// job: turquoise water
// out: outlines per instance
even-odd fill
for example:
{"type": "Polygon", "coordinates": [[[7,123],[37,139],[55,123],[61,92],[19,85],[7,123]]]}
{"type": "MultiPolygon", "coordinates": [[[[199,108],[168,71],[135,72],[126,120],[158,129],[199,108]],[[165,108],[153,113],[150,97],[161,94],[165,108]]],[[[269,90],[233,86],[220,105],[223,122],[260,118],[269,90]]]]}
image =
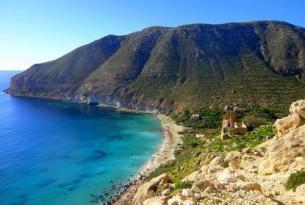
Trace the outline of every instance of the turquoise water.
{"type": "MultiPolygon", "coordinates": [[[[111,109],[103,109],[93,106],[37,99],[12,97],[2,92],[0,96],[0,205],[81,205],[94,204],[110,194],[115,192],[120,184],[125,183],[130,179],[158,148],[161,142],[161,126],[159,120],[150,115],[117,112],[111,109]]],[[[13,72],[0,72],[0,91],[8,87],[9,79],[13,72]]]]}

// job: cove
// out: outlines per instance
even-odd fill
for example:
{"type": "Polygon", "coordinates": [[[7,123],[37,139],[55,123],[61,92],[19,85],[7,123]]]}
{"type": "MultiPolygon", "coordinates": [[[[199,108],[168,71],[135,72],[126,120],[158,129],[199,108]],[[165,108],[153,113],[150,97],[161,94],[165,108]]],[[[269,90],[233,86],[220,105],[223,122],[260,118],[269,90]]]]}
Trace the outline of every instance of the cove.
{"type": "MultiPolygon", "coordinates": [[[[119,112],[115,110],[80,104],[38,99],[13,97],[1,92],[0,97],[0,205],[79,205],[96,204],[104,201],[118,190],[121,184],[127,183],[159,148],[162,140],[162,129],[159,120],[152,115],[119,112]]],[[[8,87],[10,78],[16,72],[0,72],[0,91],[8,87]]]]}

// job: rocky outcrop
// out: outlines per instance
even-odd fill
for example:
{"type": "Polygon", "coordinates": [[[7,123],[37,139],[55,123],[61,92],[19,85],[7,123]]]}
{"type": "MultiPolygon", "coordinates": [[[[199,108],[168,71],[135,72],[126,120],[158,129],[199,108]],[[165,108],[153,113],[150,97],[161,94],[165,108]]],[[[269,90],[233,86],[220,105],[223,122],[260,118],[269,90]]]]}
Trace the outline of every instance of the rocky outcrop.
{"type": "Polygon", "coordinates": [[[298,100],[300,101],[293,102],[290,107],[289,111],[291,112],[289,113],[296,113],[303,119],[305,119],[305,100],[298,100]]]}
{"type": "MultiPolygon", "coordinates": [[[[155,194],[159,186],[166,184],[167,184],[172,181],[171,180],[168,175],[164,174],[159,175],[159,176],[154,178],[140,186],[138,188],[133,200],[134,204],[142,204],[144,200],[155,194]]],[[[148,200],[148,202],[146,199],[146,203],[147,205],[149,204],[158,203],[155,201],[160,201],[162,197],[160,198],[156,198],[148,200]]]]}
{"type": "Polygon", "coordinates": [[[283,171],[287,171],[292,163],[296,160],[297,157],[305,157],[305,125],[291,131],[287,134],[279,139],[273,140],[268,147],[265,159],[260,166],[260,174],[271,174],[275,172],[283,171]]]}
{"type": "Polygon", "coordinates": [[[290,108],[289,110],[291,114],[288,116],[281,119],[276,120],[276,121],[274,124],[274,125],[277,130],[277,136],[280,137],[299,127],[304,124],[305,124],[305,100],[300,100],[291,104],[290,108]]]}
{"type": "Polygon", "coordinates": [[[277,135],[281,138],[272,140],[269,145],[266,154],[264,161],[260,164],[260,174],[271,174],[275,172],[283,171],[287,171],[292,163],[294,162],[297,157],[305,157],[305,120],[304,116],[305,110],[305,100],[300,100],[291,104],[289,111],[290,111],[290,115],[281,119],[277,120],[274,125],[277,130],[277,135]]]}

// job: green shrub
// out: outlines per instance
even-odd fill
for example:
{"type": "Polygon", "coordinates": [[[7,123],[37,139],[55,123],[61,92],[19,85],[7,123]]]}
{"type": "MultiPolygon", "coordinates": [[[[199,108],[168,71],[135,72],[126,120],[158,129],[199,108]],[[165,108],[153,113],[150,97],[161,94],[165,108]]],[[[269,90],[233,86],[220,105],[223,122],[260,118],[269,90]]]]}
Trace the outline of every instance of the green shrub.
{"type": "Polygon", "coordinates": [[[224,112],[222,110],[218,109],[209,109],[206,108],[202,109],[200,114],[201,114],[202,127],[205,128],[216,128],[220,127],[222,118],[224,114],[224,112]]]}
{"type": "Polygon", "coordinates": [[[194,182],[188,181],[177,181],[179,182],[175,183],[175,189],[184,189],[191,188],[193,183],[194,182]]]}
{"type": "Polygon", "coordinates": [[[185,136],[183,139],[183,145],[188,146],[195,147],[199,145],[199,141],[196,137],[192,136],[185,136]]]}
{"type": "Polygon", "coordinates": [[[291,190],[291,188],[294,192],[298,186],[302,184],[305,184],[305,171],[299,171],[290,175],[286,184],[285,185],[286,190],[291,190]]]}
{"type": "Polygon", "coordinates": [[[256,128],[267,123],[267,120],[265,118],[256,116],[254,115],[249,115],[245,117],[244,117],[243,121],[244,123],[247,127],[249,131],[251,131],[256,128]]]}
{"type": "Polygon", "coordinates": [[[288,111],[286,107],[285,108],[280,106],[274,106],[262,107],[261,105],[255,104],[253,105],[249,105],[247,109],[247,114],[253,115],[258,117],[259,116],[264,117],[270,120],[275,120],[279,118],[281,118],[287,115],[288,115],[288,111]]]}

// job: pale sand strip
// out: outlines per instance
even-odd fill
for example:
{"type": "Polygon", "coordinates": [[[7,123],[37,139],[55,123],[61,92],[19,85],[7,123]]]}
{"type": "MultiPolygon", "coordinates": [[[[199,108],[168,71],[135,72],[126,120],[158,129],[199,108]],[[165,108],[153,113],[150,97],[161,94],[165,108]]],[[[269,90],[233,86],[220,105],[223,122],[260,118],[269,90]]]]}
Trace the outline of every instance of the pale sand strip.
{"type": "Polygon", "coordinates": [[[172,119],[167,116],[162,114],[158,114],[157,116],[161,122],[162,126],[163,134],[163,141],[160,147],[158,152],[155,153],[152,157],[140,170],[137,176],[130,184],[126,186],[122,192],[117,198],[113,204],[118,205],[124,204],[124,200],[130,202],[135,194],[136,191],[141,182],[151,173],[160,166],[166,163],[170,160],[175,159],[174,153],[178,145],[182,143],[181,135],[178,133],[185,129],[181,126],[176,124],[172,119]]]}

